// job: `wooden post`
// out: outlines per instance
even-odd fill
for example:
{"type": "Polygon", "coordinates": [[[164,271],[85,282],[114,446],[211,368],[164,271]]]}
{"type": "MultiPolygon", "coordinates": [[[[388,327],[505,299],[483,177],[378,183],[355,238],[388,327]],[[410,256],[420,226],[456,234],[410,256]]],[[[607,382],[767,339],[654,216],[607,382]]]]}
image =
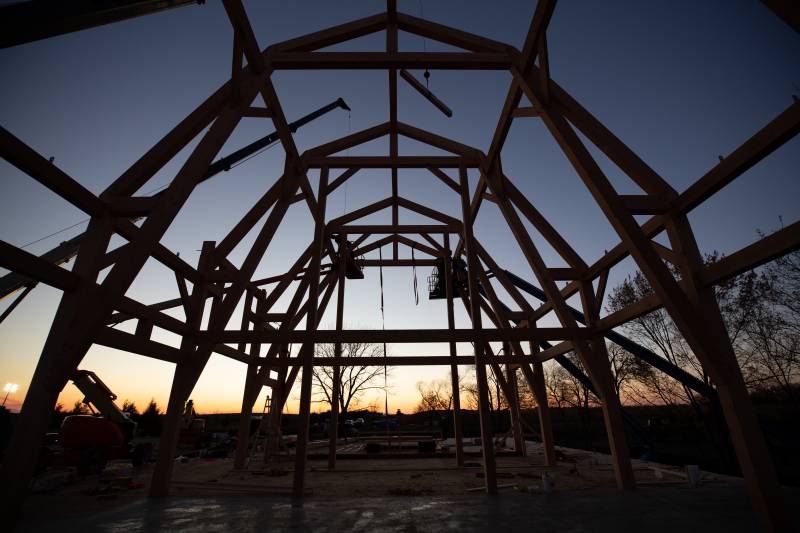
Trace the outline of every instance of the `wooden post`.
{"type": "MultiPolygon", "coordinates": [[[[609,444],[615,463],[616,482],[619,488],[634,488],[634,479],[619,410],[619,401],[614,392],[607,355],[605,359],[584,340],[575,339],[576,351],[587,369],[590,377],[601,395],[608,397],[608,401],[603,401],[604,415],[607,410],[606,427],[609,444]]],[[[551,273],[507,197],[502,182],[497,176],[502,176],[499,162],[485,175],[488,183],[507,222],[548,299],[552,304],[556,315],[564,327],[577,328],[577,324],[557,286],[551,273]]]]}
{"type": "MultiPolygon", "coordinates": [[[[338,435],[338,424],[341,378],[341,369],[337,364],[333,369],[333,375],[331,395],[330,421],[328,426],[329,442],[328,470],[334,470],[336,463],[336,451],[338,435]]],[[[339,235],[339,264],[337,296],[336,330],[341,333],[343,326],[343,315],[344,311],[346,260],[351,255],[344,250],[347,245],[347,235],[343,233],[339,235]]],[[[338,341],[334,346],[334,356],[337,360],[342,357],[342,344],[338,341]]]]}
{"type": "MultiPolygon", "coordinates": [[[[97,295],[92,283],[88,283],[64,294],[58,307],[20,412],[19,420],[8,444],[0,472],[0,509],[7,520],[14,521],[18,518],[31,478],[34,474],[44,439],[58,396],[83,358],[90,345],[79,338],[86,333],[75,327],[75,321],[79,321],[86,308],[97,295]]],[[[108,245],[110,234],[107,220],[92,218],[88,228],[73,270],[88,280],[96,279],[100,262],[108,245]]]]}
{"type": "MultiPolygon", "coordinates": [[[[302,371],[300,406],[298,418],[298,431],[296,448],[295,467],[292,492],[293,498],[302,498],[304,494],[305,482],[305,472],[309,434],[310,408],[312,389],[313,358],[316,345],[312,342],[305,342],[301,349],[302,371]]],[[[306,330],[312,332],[316,330],[317,324],[317,305],[319,293],[321,257],[324,249],[325,229],[325,216],[327,196],[326,190],[328,178],[328,170],[325,166],[320,172],[314,240],[314,252],[308,274],[312,278],[309,286],[308,309],[306,320],[306,330]]]]}
{"type": "MultiPolygon", "coordinates": [[[[282,366],[277,370],[278,376],[276,380],[276,385],[272,388],[268,427],[267,441],[265,445],[264,456],[264,464],[268,463],[274,455],[278,454],[280,450],[282,415],[285,403],[285,398],[287,395],[285,391],[285,383],[288,367],[282,366]]],[[[284,346],[280,352],[280,358],[289,358],[288,348],[284,346]]]]}
{"type": "MultiPolygon", "coordinates": [[[[630,460],[630,455],[626,441],[620,401],[615,389],[608,356],[605,339],[598,333],[591,341],[591,358],[587,357],[583,361],[588,370],[602,403],[602,407],[615,476],[619,488],[630,489],[635,487],[635,481],[630,460]]],[[[595,293],[591,284],[587,282],[582,282],[580,291],[587,327],[593,328],[597,318],[597,306],[595,302],[595,293]]]]}
{"type": "Polygon", "coordinates": [[[703,267],[703,261],[687,216],[669,217],[666,226],[672,249],[680,254],[679,268],[686,283],[688,299],[702,314],[707,343],[715,349],[705,350],[695,343],[690,345],[716,384],[721,406],[731,434],[731,439],[762,529],[766,531],[783,531],[788,529],[790,523],[780,485],[760,426],[748,392],[716,299],[713,288],[702,285],[697,276],[703,267]]]}
{"type": "MultiPolygon", "coordinates": [[[[176,365],[163,428],[159,442],[157,458],[152,477],[149,495],[153,497],[162,497],[168,495],[185,405],[210,355],[210,351],[198,350],[195,336],[185,335],[181,343],[182,360],[176,365]]],[[[196,332],[200,329],[209,285],[197,283],[192,287],[192,293],[188,308],[191,312],[186,323],[196,332]]],[[[215,246],[214,241],[204,241],[197,270],[202,273],[208,272],[215,246]]]]}
{"type": "MultiPolygon", "coordinates": [[[[523,433],[517,381],[517,375],[516,368],[510,364],[506,364],[506,379],[508,386],[508,400],[510,417],[514,440],[515,451],[525,456],[526,452],[525,442],[523,433]]],[[[504,355],[511,355],[511,348],[509,342],[503,342],[503,351],[504,355]]]]}
{"type": "MultiPolygon", "coordinates": [[[[450,368],[452,397],[454,437],[456,450],[457,465],[460,467],[464,465],[463,432],[462,425],[460,399],[460,382],[457,364],[452,364],[450,368]]],[[[444,275],[443,282],[445,285],[445,290],[447,306],[447,311],[448,329],[454,329],[453,276],[453,264],[451,256],[449,234],[444,234],[444,245],[445,249],[444,264],[444,275]]],[[[454,358],[457,356],[457,348],[456,343],[451,341],[449,345],[450,356],[454,358]]]]}
{"type": "MultiPolygon", "coordinates": [[[[237,445],[234,457],[234,469],[243,469],[245,466],[249,448],[249,414],[252,410],[252,405],[248,401],[248,389],[253,387],[253,383],[257,376],[257,366],[252,363],[248,363],[247,368],[241,408],[240,413],[239,426],[237,434],[237,445]],[[245,413],[248,413],[246,424],[245,423],[245,413]]],[[[253,294],[248,290],[245,298],[241,323],[241,330],[250,330],[253,294]]],[[[246,343],[239,343],[237,347],[240,351],[244,351],[246,343]]]]}
{"type": "MultiPolygon", "coordinates": [[[[553,467],[557,465],[557,460],[555,452],[551,416],[549,407],[543,368],[542,363],[536,362],[531,366],[526,364],[521,366],[529,386],[533,392],[536,399],[543,450],[545,458],[545,465],[549,467],[553,467]]],[[[529,343],[531,355],[539,352],[539,347],[537,343],[531,342],[529,343]]]]}
{"type": "Polygon", "coordinates": [[[475,337],[474,344],[475,362],[483,459],[484,463],[484,476],[487,494],[497,494],[496,466],[493,445],[492,430],[489,414],[488,384],[485,364],[483,360],[484,344],[481,333],[482,328],[480,302],[476,272],[479,266],[473,241],[472,222],[470,215],[470,205],[468,175],[466,167],[460,166],[460,185],[463,226],[463,232],[462,236],[467,257],[468,275],[468,290],[470,297],[470,314],[475,337]]]}
{"type": "MultiPolygon", "coordinates": [[[[389,135],[390,149],[390,157],[398,157],[397,104],[397,68],[388,68],[389,99],[389,117],[390,131],[389,135]]],[[[387,0],[386,53],[395,55],[398,51],[397,0],[387,0]]],[[[391,189],[392,193],[391,218],[392,225],[399,225],[398,182],[398,171],[397,167],[391,167],[391,189]]],[[[398,260],[398,244],[395,240],[392,244],[392,258],[398,260]]]]}

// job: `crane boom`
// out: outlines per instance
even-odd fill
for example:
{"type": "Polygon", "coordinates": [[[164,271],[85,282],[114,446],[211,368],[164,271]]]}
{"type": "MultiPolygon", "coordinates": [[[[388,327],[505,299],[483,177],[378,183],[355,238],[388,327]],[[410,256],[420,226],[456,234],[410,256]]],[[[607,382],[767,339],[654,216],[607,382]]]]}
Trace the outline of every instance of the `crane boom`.
{"type": "MultiPolygon", "coordinates": [[[[235,164],[254,154],[278,140],[278,132],[273,132],[212,163],[199,182],[203,182],[224,171],[228,171],[235,164]]],[[[64,264],[76,255],[86,233],[82,233],[64,242],[39,257],[57,265],[64,264]]],[[[11,271],[0,279],[0,300],[27,286],[37,285],[36,281],[26,276],[11,271]]],[[[294,133],[301,127],[337,108],[350,111],[349,107],[342,98],[338,99],[288,124],[289,129],[294,133]]]]}

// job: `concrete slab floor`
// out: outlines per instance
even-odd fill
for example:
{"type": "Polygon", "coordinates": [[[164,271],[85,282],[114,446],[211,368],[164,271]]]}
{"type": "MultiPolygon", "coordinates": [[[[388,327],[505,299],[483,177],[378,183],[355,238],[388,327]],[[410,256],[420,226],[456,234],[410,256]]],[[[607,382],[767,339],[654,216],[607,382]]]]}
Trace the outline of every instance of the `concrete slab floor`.
{"type": "MultiPolygon", "coordinates": [[[[572,490],[532,494],[509,492],[491,498],[485,495],[461,496],[334,498],[312,497],[295,506],[288,497],[243,495],[215,497],[174,497],[158,500],[142,500],[107,511],[61,521],[37,522],[36,517],[29,516],[20,526],[19,531],[56,532],[109,532],[132,533],[156,531],[189,532],[325,531],[346,532],[376,531],[401,532],[489,531],[493,533],[527,531],[591,532],[595,531],[626,532],[749,532],[756,531],[756,520],[742,487],[714,486],[691,489],[671,487],[644,488],[628,492],[609,489],[572,490]]],[[[796,524],[800,525],[796,502],[800,501],[800,489],[786,489],[785,495],[796,524]]]]}

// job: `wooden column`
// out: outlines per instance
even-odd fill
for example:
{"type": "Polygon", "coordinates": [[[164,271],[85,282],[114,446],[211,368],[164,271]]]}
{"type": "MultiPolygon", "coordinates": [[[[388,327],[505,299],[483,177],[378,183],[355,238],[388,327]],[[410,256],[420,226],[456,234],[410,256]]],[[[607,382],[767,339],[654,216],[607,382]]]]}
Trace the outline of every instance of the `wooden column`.
{"type": "MultiPolygon", "coordinates": [[[[211,351],[199,350],[194,334],[184,335],[181,345],[182,360],[176,365],[163,427],[158,447],[158,454],[152,477],[149,495],[153,497],[162,497],[168,495],[185,405],[208,359],[211,351]]],[[[196,334],[200,329],[209,285],[196,283],[193,287],[189,306],[190,314],[187,318],[187,323],[196,334]]],[[[209,271],[215,245],[214,241],[204,241],[197,270],[203,274],[209,271]]]]}
{"type": "MultiPolygon", "coordinates": [[[[304,494],[305,482],[305,473],[309,432],[310,410],[312,387],[313,358],[316,345],[312,342],[305,342],[301,349],[302,371],[300,406],[298,418],[298,429],[294,476],[292,494],[293,498],[302,498],[304,494]]],[[[328,179],[328,170],[325,166],[320,171],[314,239],[314,252],[307,275],[311,277],[309,288],[308,309],[306,320],[306,330],[312,332],[316,330],[317,324],[317,305],[319,294],[321,257],[324,251],[325,229],[325,218],[327,195],[326,190],[328,179]]]]}
{"type": "Polygon", "coordinates": [[[487,494],[497,494],[496,468],[493,444],[491,423],[489,417],[490,410],[486,369],[483,359],[484,351],[484,343],[481,333],[482,328],[480,302],[476,272],[480,267],[476,256],[476,252],[473,240],[472,221],[470,215],[470,207],[469,186],[467,168],[460,166],[460,186],[463,226],[463,232],[462,236],[467,257],[468,275],[468,286],[472,327],[475,335],[474,346],[476,375],[484,468],[484,476],[487,494]]]}
{"type": "MultiPolygon", "coordinates": [[[[606,418],[606,428],[610,447],[615,464],[616,481],[619,488],[632,488],[634,484],[633,474],[627,450],[623,428],[615,422],[622,419],[619,410],[619,402],[614,393],[608,360],[597,353],[587,341],[575,339],[576,352],[587,370],[597,390],[609,397],[609,402],[603,402],[603,410],[616,411],[606,418]]],[[[499,162],[484,175],[507,222],[530,266],[548,299],[552,303],[554,311],[563,327],[578,328],[577,324],[557,286],[554,279],[515,210],[510,203],[501,179],[502,173],[499,162]]]]}
{"type": "MultiPolygon", "coordinates": [[[[388,68],[390,131],[389,137],[390,145],[390,158],[398,157],[397,82],[397,68],[388,68]]],[[[390,54],[396,54],[398,50],[397,0],[387,0],[386,52],[390,54]]],[[[398,184],[398,168],[394,166],[390,169],[391,175],[392,207],[391,205],[392,225],[399,225],[398,184]]],[[[398,244],[395,240],[392,245],[392,256],[393,260],[398,260],[398,244]]]]}
{"type": "Polygon", "coordinates": [[[87,281],[71,292],[65,292],[58,307],[20,412],[19,418],[6,450],[0,474],[0,509],[6,520],[15,521],[19,515],[23,499],[27,494],[30,480],[33,475],[58,396],[83,358],[91,343],[79,339],[87,334],[75,326],[93,299],[99,296],[93,286],[110,238],[109,220],[93,218],[88,228],[73,270],[87,281]]]}
{"type": "MultiPolygon", "coordinates": [[[[522,423],[517,382],[517,373],[516,368],[512,365],[506,363],[506,379],[508,386],[508,397],[509,409],[514,440],[515,451],[525,456],[526,452],[522,423]]],[[[503,353],[507,356],[511,355],[511,350],[510,343],[504,341],[503,346],[503,353]]]]}
{"type": "MultiPolygon", "coordinates": [[[[453,418],[454,435],[456,450],[457,466],[464,466],[463,432],[461,415],[460,396],[460,384],[457,364],[452,364],[450,368],[452,396],[453,418]]],[[[444,262],[444,275],[443,282],[445,285],[445,290],[447,306],[447,311],[448,329],[452,330],[455,328],[454,319],[453,286],[453,262],[451,256],[449,234],[444,234],[444,245],[445,249],[444,262]]],[[[450,356],[454,358],[457,356],[457,346],[455,342],[450,342],[449,345],[450,356]]]]}
{"type": "MultiPolygon", "coordinates": [[[[536,399],[544,457],[545,457],[545,466],[552,467],[556,466],[557,462],[554,445],[554,441],[551,416],[549,409],[548,399],[542,362],[535,362],[532,366],[526,364],[521,367],[528,383],[536,399]]],[[[534,354],[539,352],[539,345],[534,342],[529,342],[530,353],[534,354]]]]}
{"type": "MultiPolygon", "coordinates": [[[[615,475],[619,488],[634,488],[635,482],[630,461],[630,455],[625,437],[625,433],[620,401],[615,388],[604,337],[598,333],[592,338],[591,345],[592,358],[584,363],[588,370],[602,402],[602,407],[615,475]]],[[[598,307],[595,302],[595,293],[591,284],[582,280],[580,291],[587,327],[592,329],[596,322],[598,314],[598,307]]]]}
{"type": "MultiPolygon", "coordinates": [[[[250,362],[247,366],[244,390],[237,437],[237,446],[234,459],[234,469],[245,469],[249,453],[250,437],[250,426],[252,417],[253,403],[248,400],[252,397],[248,392],[255,387],[262,389],[257,382],[258,376],[258,366],[256,362],[250,362]]],[[[249,290],[246,295],[242,319],[242,328],[248,330],[251,322],[251,317],[253,295],[249,290]]],[[[250,349],[250,356],[255,359],[260,355],[261,343],[252,343],[250,349]]],[[[267,309],[263,297],[258,300],[256,313],[266,313],[267,309]]],[[[244,351],[245,345],[240,343],[239,350],[244,351]]]]}
{"type": "Polygon", "coordinates": [[[704,351],[700,346],[690,345],[717,386],[720,402],[749,494],[764,531],[787,531],[790,523],[786,511],[785,500],[765,440],[749,395],[712,287],[704,286],[698,277],[704,266],[703,260],[687,217],[681,215],[668,217],[666,226],[672,248],[682,260],[679,265],[689,300],[701,313],[707,342],[713,349],[704,351]]]}
{"type": "MultiPolygon", "coordinates": [[[[337,364],[333,369],[333,375],[331,395],[330,421],[328,426],[329,440],[328,470],[334,470],[336,463],[336,452],[338,433],[341,369],[337,364]]],[[[339,235],[339,261],[336,324],[336,331],[341,333],[343,326],[343,315],[344,311],[346,260],[351,255],[345,251],[347,240],[347,234],[343,233],[339,235]]],[[[334,346],[334,356],[337,360],[342,357],[342,344],[338,341],[334,346]]]]}
{"type": "MultiPolygon", "coordinates": [[[[282,415],[285,403],[285,398],[288,394],[285,391],[285,383],[288,367],[282,365],[277,371],[278,375],[275,386],[271,389],[271,398],[268,427],[268,433],[264,453],[264,463],[267,464],[274,455],[278,454],[280,450],[282,415]]],[[[289,358],[288,348],[285,345],[280,352],[280,358],[289,358]]]]}

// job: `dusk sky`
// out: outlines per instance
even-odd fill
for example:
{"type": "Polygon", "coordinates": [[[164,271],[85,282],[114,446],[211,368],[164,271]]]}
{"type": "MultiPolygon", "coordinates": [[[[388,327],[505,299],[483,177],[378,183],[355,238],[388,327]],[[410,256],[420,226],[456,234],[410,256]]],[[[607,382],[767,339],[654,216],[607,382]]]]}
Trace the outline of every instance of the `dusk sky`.
{"type": "MultiPolygon", "coordinates": [[[[547,34],[552,78],[681,192],[786,108],[800,92],[800,36],[757,0],[559,2],[547,34]]],[[[230,76],[232,29],[220,2],[210,2],[0,50],[0,124],[92,191],[98,194],[230,76]]],[[[620,241],[539,118],[515,119],[502,156],[504,171],[590,265],[620,241]]],[[[769,232],[800,219],[800,145],[796,137],[689,215],[702,251],[729,254],[758,239],[758,231],[769,232]]],[[[387,72],[377,71],[283,71],[272,77],[288,120],[294,120],[341,96],[353,109],[351,116],[339,109],[297,131],[295,137],[300,151],[388,120],[387,72]]],[[[487,151],[511,80],[509,72],[432,71],[429,88],[455,112],[449,120],[403,82],[399,80],[399,120],[487,151]]],[[[283,171],[283,150],[278,146],[197,188],[161,242],[195,266],[203,240],[220,240],[283,171]]],[[[84,214],[6,162],[0,160],[0,238],[19,247],[86,219],[84,214]]],[[[23,399],[61,293],[40,284],[0,327],[0,383],[19,382],[20,390],[6,404],[16,410],[23,399]]],[[[385,10],[383,1],[279,1],[244,1],[260,47],[385,10]]],[[[478,34],[521,48],[536,2],[397,1],[401,11],[478,34]]],[[[152,397],[165,406],[173,371],[171,364],[94,345],[80,367],[95,371],[119,396],[143,406],[152,397]]],[[[419,267],[420,302],[415,307],[410,268],[385,269],[386,328],[445,328],[445,302],[427,300],[428,267],[419,267]]],[[[199,412],[239,411],[246,366],[214,354],[192,395],[199,412]]],[[[293,205],[256,273],[256,278],[283,273],[312,240],[313,226],[305,203],[293,205]]],[[[484,202],[475,235],[503,267],[529,280],[534,278],[496,206],[484,202]]],[[[360,172],[328,200],[328,219],[390,195],[389,170],[360,172]]],[[[365,280],[348,280],[345,322],[349,328],[380,328],[378,271],[368,268],[365,280]]],[[[460,217],[459,197],[426,171],[400,171],[399,195],[460,217]]],[[[416,382],[447,377],[447,368],[393,368],[390,378],[390,410],[412,410],[417,401],[416,382]]],[[[173,275],[161,265],[150,260],[126,294],[148,304],[179,296],[173,275]]],[[[219,155],[226,154],[274,130],[270,119],[245,118],[219,155]]],[[[620,194],[635,194],[641,191],[593,147],[589,148],[620,194]]],[[[139,191],[146,194],[170,182],[193,146],[193,142],[139,191]]],[[[330,48],[343,51],[380,51],[385,45],[385,34],[378,33],[330,48]]],[[[446,355],[447,345],[389,345],[389,355],[446,355]]],[[[401,32],[400,51],[447,51],[453,48],[401,32]]],[[[38,255],[86,229],[85,223],[24,248],[38,255]]],[[[349,155],[387,155],[388,138],[350,150],[349,155]]],[[[537,233],[531,232],[549,267],[566,266],[537,233]]],[[[436,150],[401,138],[400,155],[439,154],[436,150]]],[[[610,289],[636,269],[630,258],[611,271],[610,289]]],[[[69,383],[59,400],[69,407],[81,394],[69,383]]],[[[335,296],[322,320],[322,328],[334,327],[335,296]]],[[[241,263],[254,232],[232,254],[233,263],[241,263]]],[[[388,210],[365,218],[366,223],[389,223],[388,210]]],[[[457,305],[456,327],[469,327],[466,311],[457,305]]],[[[420,223],[425,219],[401,210],[400,223],[420,223]]],[[[153,338],[176,346],[176,335],[157,332],[153,338]]],[[[363,403],[383,406],[383,392],[368,396],[363,403]]],[[[238,328],[242,311],[237,310],[228,326],[238,328]]],[[[463,344],[458,354],[471,355],[470,344],[463,344]]],[[[296,392],[287,408],[297,411],[296,392]]],[[[0,313],[14,298],[0,301],[0,313]]],[[[132,332],[133,321],[118,327],[132,332]]],[[[317,174],[308,174],[316,191],[317,174]]]]}

